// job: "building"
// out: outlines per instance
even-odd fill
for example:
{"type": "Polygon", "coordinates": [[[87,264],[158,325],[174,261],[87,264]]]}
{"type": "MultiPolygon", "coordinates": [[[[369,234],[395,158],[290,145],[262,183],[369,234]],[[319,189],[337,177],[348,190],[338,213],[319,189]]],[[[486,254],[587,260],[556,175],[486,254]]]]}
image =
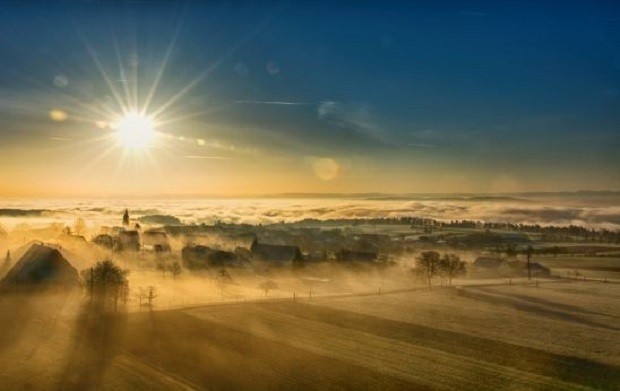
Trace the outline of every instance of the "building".
{"type": "Polygon", "coordinates": [[[92,240],[92,242],[102,247],[109,248],[107,249],[112,249],[114,248],[116,243],[116,239],[112,236],[107,234],[102,234],[95,236],[92,240]]]}
{"type": "Polygon", "coordinates": [[[145,250],[154,252],[159,253],[170,252],[171,250],[168,237],[166,233],[162,231],[154,230],[149,230],[142,233],[141,238],[141,248],[145,250]]]}
{"type": "Polygon", "coordinates": [[[239,260],[237,256],[233,253],[215,249],[199,244],[189,244],[182,249],[182,259],[184,266],[190,269],[201,269],[214,267],[218,268],[223,267],[233,267],[242,266],[243,262],[239,260]]]}
{"type": "Polygon", "coordinates": [[[132,230],[126,230],[124,231],[120,231],[118,235],[117,249],[123,251],[140,251],[140,236],[138,231],[132,230]]]}
{"type": "MultiPolygon", "coordinates": [[[[551,270],[537,262],[530,261],[530,272],[532,277],[547,278],[551,277],[551,270]]],[[[528,268],[526,260],[515,260],[509,264],[515,277],[528,277],[528,268]]]]}
{"type": "Polygon", "coordinates": [[[486,257],[479,257],[474,260],[473,266],[481,269],[497,269],[503,266],[508,264],[506,261],[500,258],[486,257]]]}
{"type": "Polygon", "coordinates": [[[278,264],[290,263],[300,263],[304,261],[299,247],[286,245],[263,244],[255,241],[250,250],[254,259],[260,261],[278,264]]]}
{"type": "Polygon", "coordinates": [[[506,260],[500,258],[488,257],[483,256],[477,258],[473,263],[471,270],[471,274],[478,277],[508,277],[512,275],[512,269],[509,264],[506,260]]]}
{"type": "Polygon", "coordinates": [[[78,284],[78,272],[64,257],[57,248],[41,244],[33,243],[30,247],[8,272],[2,281],[2,285],[17,286],[32,286],[53,285],[72,286],[78,284]]]}

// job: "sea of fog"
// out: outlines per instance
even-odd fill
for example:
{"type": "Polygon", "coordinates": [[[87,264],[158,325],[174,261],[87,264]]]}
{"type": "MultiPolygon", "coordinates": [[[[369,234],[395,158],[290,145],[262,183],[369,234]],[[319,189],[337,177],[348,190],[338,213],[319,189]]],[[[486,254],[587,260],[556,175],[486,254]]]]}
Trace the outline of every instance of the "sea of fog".
{"type": "Polygon", "coordinates": [[[582,195],[571,193],[566,195],[495,197],[391,197],[361,198],[274,198],[252,199],[118,199],[114,200],[92,199],[6,199],[0,200],[0,225],[10,229],[17,224],[25,223],[33,227],[56,223],[70,223],[78,217],[83,218],[90,227],[106,225],[118,225],[125,209],[129,210],[132,218],[154,215],[165,215],[177,217],[182,223],[202,223],[211,224],[219,220],[223,222],[262,224],[297,221],[309,218],[323,220],[345,218],[366,218],[412,216],[443,220],[472,219],[481,221],[567,225],[573,224],[596,228],[620,229],[620,198],[618,193],[582,195]]]}

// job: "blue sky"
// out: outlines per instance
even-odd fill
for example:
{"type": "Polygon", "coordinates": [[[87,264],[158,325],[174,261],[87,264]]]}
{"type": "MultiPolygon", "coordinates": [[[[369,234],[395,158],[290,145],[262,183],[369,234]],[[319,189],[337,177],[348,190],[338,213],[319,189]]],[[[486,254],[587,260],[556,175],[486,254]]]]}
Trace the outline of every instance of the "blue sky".
{"type": "MultiPolygon", "coordinates": [[[[275,191],[377,191],[388,187],[397,192],[619,189],[620,73],[620,5],[613,2],[454,2],[338,2],[236,2],[203,4],[199,2],[64,2],[45,5],[6,3],[0,13],[0,140],[9,153],[5,154],[6,167],[16,167],[17,149],[26,149],[43,139],[66,140],[70,146],[97,136],[98,129],[84,125],[84,116],[74,106],[76,100],[95,105],[117,100],[95,64],[97,59],[120,91],[124,82],[134,87],[143,101],[169,49],[169,58],[151,105],[155,110],[180,91],[184,94],[164,109],[162,133],[207,140],[209,149],[181,145],[176,155],[226,158],[217,162],[195,159],[180,165],[188,180],[204,177],[204,172],[225,172],[230,177],[220,185],[229,192],[242,191],[243,172],[270,178],[275,191]],[[330,158],[339,166],[338,176],[326,181],[320,178],[304,181],[298,178],[312,174],[312,159],[330,158]],[[54,124],[46,117],[52,107],[69,112],[69,120],[54,124]]],[[[70,165],[61,161],[53,175],[61,175],[70,165]]],[[[215,189],[193,187],[191,191],[209,193],[215,189]]],[[[32,175],[45,175],[45,170],[33,169],[32,175]]],[[[35,180],[23,186],[43,186],[35,180]]]]}

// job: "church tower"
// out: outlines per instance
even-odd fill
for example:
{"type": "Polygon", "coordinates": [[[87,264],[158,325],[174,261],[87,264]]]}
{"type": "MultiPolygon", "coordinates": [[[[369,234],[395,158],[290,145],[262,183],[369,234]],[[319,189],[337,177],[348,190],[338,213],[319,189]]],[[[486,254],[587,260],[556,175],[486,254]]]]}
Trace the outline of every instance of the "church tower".
{"type": "Polygon", "coordinates": [[[128,227],[129,225],[129,214],[127,209],[126,209],[123,215],[123,219],[122,220],[123,226],[128,227]]]}

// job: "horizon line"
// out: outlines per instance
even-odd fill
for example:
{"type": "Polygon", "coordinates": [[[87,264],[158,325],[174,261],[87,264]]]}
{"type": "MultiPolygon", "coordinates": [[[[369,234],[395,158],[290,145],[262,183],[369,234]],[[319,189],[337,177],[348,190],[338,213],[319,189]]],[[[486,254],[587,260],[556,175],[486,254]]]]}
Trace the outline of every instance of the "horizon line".
{"type": "Polygon", "coordinates": [[[545,191],[496,192],[415,192],[397,193],[375,192],[288,192],[253,194],[166,194],[157,195],[123,194],[106,196],[98,195],[44,195],[0,195],[0,200],[21,199],[136,199],[224,199],[228,198],[235,199],[258,199],[281,198],[383,198],[446,197],[497,197],[551,195],[578,195],[582,194],[599,195],[620,195],[620,190],[549,190],[545,191]]]}

